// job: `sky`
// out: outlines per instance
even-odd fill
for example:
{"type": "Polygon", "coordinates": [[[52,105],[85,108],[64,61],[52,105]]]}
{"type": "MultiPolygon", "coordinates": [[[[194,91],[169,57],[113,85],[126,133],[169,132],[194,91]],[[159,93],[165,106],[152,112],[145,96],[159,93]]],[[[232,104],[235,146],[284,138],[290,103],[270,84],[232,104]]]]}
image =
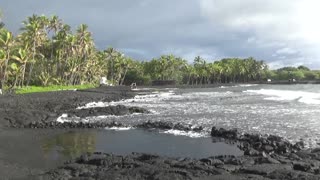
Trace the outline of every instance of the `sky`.
{"type": "Polygon", "coordinates": [[[89,24],[89,29],[93,34],[96,46],[101,50],[111,46],[136,59],[143,60],[149,60],[164,54],[173,54],[185,58],[191,63],[195,56],[200,56],[211,62],[222,58],[233,57],[245,58],[251,56],[267,62],[272,69],[287,66],[305,65],[313,69],[320,69],[320,21],[319,0],[163,0],[159,1],[153,0],[58,0],[51,1],[37,0],[1,0],[0,7],[3,12],[3,20],[9,30],[17,34],[21,26],[21,22],[33,14],[52,16],[56,15],[75,29],[80,23],[89,24]]]}

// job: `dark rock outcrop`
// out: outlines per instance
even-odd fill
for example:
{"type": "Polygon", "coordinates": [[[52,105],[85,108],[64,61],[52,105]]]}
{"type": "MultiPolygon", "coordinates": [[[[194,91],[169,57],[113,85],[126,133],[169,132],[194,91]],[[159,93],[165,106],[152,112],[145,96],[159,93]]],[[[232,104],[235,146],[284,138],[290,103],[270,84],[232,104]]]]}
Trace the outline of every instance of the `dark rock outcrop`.
{"type": "Polygon", "coordinates": [[[92,108],[82,109],[77,109],[65,112],[70,116],[74,116],[82,118],[96,116],[110,115],[121,116],[136,113],[149,113],[149,111],[143,108],[137,107],[127,107],[123,105],[119,105],[115,106],[99,107],[92,108]]]}
{"type": "Polygon", "coordinates": [[[289,142],[281,137],[273,135],[267,135],[263,136],[258,134],[251,134],[245,133],[247,134],[240,133],[235,129],[227,130],[223,128],[218,129],[214,126],[211,131],[211,136],[216,137],[227,139],[235,141],[239,143],[239,148],[243,150],[244,150],[246,155],[261,155],[262,153],[271,154],[275,153],[280,154],[284,154],[296,152],[301,150],[304,146],[303,147],[303,142],[299,142],[294,145],[289,142]]]}
{"type": "MultiPolygon", "coordinates": [[[[226,140],[232,140],[240,146],[245,152],[243,156],[236,157],[234,156],[219,156],[200,159],[162,157],[157,155],[135,153],[125,156],[119,156],[101,153],[87,154],[69,162],[57,169],[48,172],[39,176],[31,177],[34,179],[111,179],[152,179],[219,179],[223,180],[236,179],[265,179],[291,179],[296,180],[305,179],[316,180],[320,179],[320,151],[317,149],[311,149],[305,150],[291,144],[282,138],[277,136],[263,136],[255,134],[241,134],[236,130],[220,130],[212,127],[213,132],[211,134],[222,138],[226,140]]],[[[184,130],[202,129],[200,128],[192,128],[181,124],[177,124],[162,122],[146,122],[137,126],[143,128],[172,129],[176,128],[184,130]]]]}
{"type": "Polygon", "coordinates": [[[86,105],[87,103],[100,101],[104,102],[117,101],[122,99],[134,97],[135,92],[131,91],[130,87],[120,86],[115,87],[101,87],[92,89],[72,91],[58,91],[54,92],[34,93],[27,94],[21,95],[2,95],[0,98],[0,128],[11,127],[17,128],[18,127],[23,127],[27,126],[32,123],[43,123],[41,122],[49,123],[56,120],[60,115],[67,112],[72,111],[78,107],[86,105]]]}
{"type": "Polygon", "coordinates": [[[202,126],[194,127],[191,125],[187,125],[180,123],[165,122],[161,121],[148,121],[134,126],[138,128],[149,129],[167,130],[173,129],[175,130],[186,131],[190,131],[199,132],[203,131],[203,127],[202,126]]]}
{"type": "Polygon", "coordinates": [[[41,175],[32,177],[34,179],[107,179],[117,179],[121,180],[128,179],[154,180],[159,179],[175,179],[179,180],[192,179],[219,179],[223,180],[236,179],[294,179],[296,180],[301,179],[316,180],[320,177],[316,172],[309,169],[305,169],[306,165],[297,165],[278,163],[267,163],[262,161],[257,157],[244,156],[240,157],[227,156],[211,157],[198,160],[186,158],[171,158],[148,154],[143,154],[135,153],[125,156],[118,156],[110,154],[100,153],[86,154],[74,160],[67,163],[61,167],[41,175]]]}
{"type": "Polygon", "coordinates": [[[109,123],[103,122],[87,123],[81,122],[75,123],[77,122],[67,122],[61,123],[56,121],[48,122],[39,122],[35,121],[25,126],[22,128],[41,129],[49,129],[47,128],[54,129],[86,129],[99,128],[103,128],[110,127],[108,128],[115,127],[125,127],[122,123],[114,122],[114,121],[109,123]]]}

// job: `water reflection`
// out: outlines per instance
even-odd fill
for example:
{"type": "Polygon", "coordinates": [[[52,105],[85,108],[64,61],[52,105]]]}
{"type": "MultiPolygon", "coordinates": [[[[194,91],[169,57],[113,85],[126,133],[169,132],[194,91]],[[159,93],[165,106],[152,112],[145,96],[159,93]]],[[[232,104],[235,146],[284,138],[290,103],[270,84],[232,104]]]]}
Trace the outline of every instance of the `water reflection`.
{"type": "Polygon", "coordinates": [[[74,158],[79,156],[84,153],[88,152],[91,153],[95,151],[96,147],[96,140],[97,140],[95,132],[86,131],[82,131],[81,133],[74,131],[64,133],[60,134],[50,137],[44,138],[41,144],[42,149],[45,155],[48,156],[52,153],[59,153],[59,155],[62,155],[68,158],[74,158]]]}
{"type": "Polygon", "coordinates": [[[222,142],[212,142],[212,138],[192,138],[185,136],[176,136],[168,134],[159,133],[158,131],[149,131],[134,129],[135,130],[123,131],[101,130],[81,131],[61,132],[52,136],[41,138],[41,148],[46,160],[56,160],[76,158],[83,154],[88,152],[91,153],[97,151],[116,154],[120,155],[124,155],[136,152],[156,154],[173,157],[186,157],[201,158],[219,155],[242,155],[243,153],[235,145],[222,142]]]}

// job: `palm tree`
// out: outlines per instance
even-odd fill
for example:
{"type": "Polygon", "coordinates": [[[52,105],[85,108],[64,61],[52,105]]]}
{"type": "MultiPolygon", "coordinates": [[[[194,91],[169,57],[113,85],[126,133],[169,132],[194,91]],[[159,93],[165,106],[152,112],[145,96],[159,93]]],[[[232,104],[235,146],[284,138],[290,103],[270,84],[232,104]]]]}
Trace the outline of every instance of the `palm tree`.
{"type": "Polygon", "coordinates": [[[53,31],[54,34],[52,35],[55,36],[58,31],[62,28],[63,28],[63,24],[61,19],[59,19],[59,17],[55,15],[50,18],[52,19],[49,19],[49,24],[48,22],[47,30],[50,31],[48,32],[53,31]]]}
{"type": "Polygon", "coordinates": [[[196,76],[197,78],[197,72],[195,68],[193,67],[195,66],[190,66],[192,65],[188,66],[189,78],[188,78],[191,85],[195,84],[194,83],[195,78],[197,82],[196,76]]]}
{"type": "MultiPolygon", "coordinates": [[[[194,66],[197,73],[197,76],[201,78],[196,78],[199,79],[199,83],[203,84],[204,80],[205,77],[207,76],[206,61],[199,56],[197,56],[196,58],[195,56],[194,62],[194,66]]],[[[196,84],[198,84],[198,80],[197,79],[196,84]]]]}
{"type": "Polygon", "coordinates": [[[28,53],[27,47],[23,48],[25,49],[19,48],[19,49],[17,54],[12,56],[12,58],[22,64],[21,69],[22,74],[21,75],[21,79],[19,84],[20,86],[24,86],[24,84],[26,69],[27,64],[29,61],[30,55],[28,53]]]}
{"type": "Polygon", "coordinates": [[[68,43],[67,38],[71,33],[71,27],[68,25],[63,25],[62,27],[56,34],[53,38],[53,42],[57,45],[53,46],[54,47],[56,51],[56,57],[57,61],[56,70],[56,76],[62,79],[64,75],[63,70],[67,69],[62,65],[65,65],[67,60],[69,59],[68,54],[68,43]]]}
{"type": "Polygon", "coordinates": [[[79,55],[83,58],[84,62],[87,59],[89,51],[92,50],[93,42],[91,35],[91,34],[88,30],[88,26],[86,24],[82,24],[78,27],[76,36],[77,40],[78,50],[79,55]]]}
{"type": "Polygon", "coordinates": [[[113,85],[114,83],[115,75],[114,77],[115,69],[115,60],[120,56],[122,55],[113,48],[111,47],[107,49],[104,52],[106,53],[108,58],[111,62],[111,80],[113,85]]]}
{"type": "Polygon", "coordinates": [[[55,15],[51,17],[51,20],[50,18],[47,28],[49,34],[51,30],[53,33],[53,35],[51,39],[51,61],[53,58],[53,52],[55,47],[54,46],[54,38],[57,34],[58,31],[63,28],[63,24],[61,19],[58,18],[58,16],[55,16],[55,15]]]}
{"type": "MultiPolygon", "coordinates": [[[[37,47],[38,47],[45,41],[46,37],[46,33],[45,29],[46,29],[48,23],[48,19],[44,16],[38,16],[34,14],[33,16],[29,17],[28,17],[26,21],[23,21],[24,27],[21,29],[25,32],[22,35],[25,37],[26,43],[30,44],[31,47],[32,45],[32,58],[35,63],[35,58],[37,54],[37,47]]],[[[30,66],[28,78],[27,82],[27,86],[29,85],[31,78],[34,64],[33,62],[30,66]]]]}
{"type": "Polygon", "coordinates": [[[1,78],[2,88],[6,82],[7,72],[8,64],[10,57],[11,47],[13,44],[13,37],[12,33],[5,29],[1,29],[0,32],[0,41],[1,53],[2,59],[4,62],[2,63],[1,70],[2,77],[1,78]]]}
{"type": "Polygon", "coordinates": [[[128,71],[131,67],[133,63],[132,64],[133,60],[130,58],[127,57],[123,58],[123,60],[121,66],[122,64],[122,72],[120,80],[119,85],[123,85],[124,82],[128,71]]]}
{"type": "Polygon", "coordinates": [[[68,34],[66,38],[66,52],[67,62],[66,60],[67,69],[65,73],[66,79],[68,79],[68,84],[75,84],[75,80],[78,66],[79,62],[79,57],[78,53],[77,40],[76,36],[72,34],[68,34]]]}

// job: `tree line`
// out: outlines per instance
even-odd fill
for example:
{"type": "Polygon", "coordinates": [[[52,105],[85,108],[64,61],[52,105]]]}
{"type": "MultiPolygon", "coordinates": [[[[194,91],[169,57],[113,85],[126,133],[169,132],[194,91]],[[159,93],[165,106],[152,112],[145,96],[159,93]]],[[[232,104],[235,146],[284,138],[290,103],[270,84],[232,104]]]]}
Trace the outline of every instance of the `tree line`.
{"type": "Polygon", "coordinates": [[[15,37],[10,31],[6,29],[4,24],[0,22],[0,79],[3,86],[15,88],[32,85],[42,86],[53,85],[75,85],[93,83],[97,83],[102,76],[107,77],[110,82],[116,85],[130,84],[135,81],[138,84],[148,85],[154,80],[174,80],[178,84],[188,84],[193,85],[219,83],[240,83],[256,81],[260,81],[268,79],[285,80],[292,78],[300,80],[304,79],[309,80],[318,80],[320,77],[320,71],[312,71],[306,67],[302,66],[297,68],[291,67],[287,67],[276,70],[270,70],[265,62],[257,60],[251,57],[247,58],[226,58],[218,61],[210,62],[197,55],[192,64],[181,58],[173,55],[163,55],[148,61],[135,60],[127,56],[111,47],[104,50],[98,50],[95,46],[92,34],[88,29],[88,25],[80,24],[74,31],[57,16],[48,17],[41,15],[32,15],[24,21],[19,34],[15,37]]]}

